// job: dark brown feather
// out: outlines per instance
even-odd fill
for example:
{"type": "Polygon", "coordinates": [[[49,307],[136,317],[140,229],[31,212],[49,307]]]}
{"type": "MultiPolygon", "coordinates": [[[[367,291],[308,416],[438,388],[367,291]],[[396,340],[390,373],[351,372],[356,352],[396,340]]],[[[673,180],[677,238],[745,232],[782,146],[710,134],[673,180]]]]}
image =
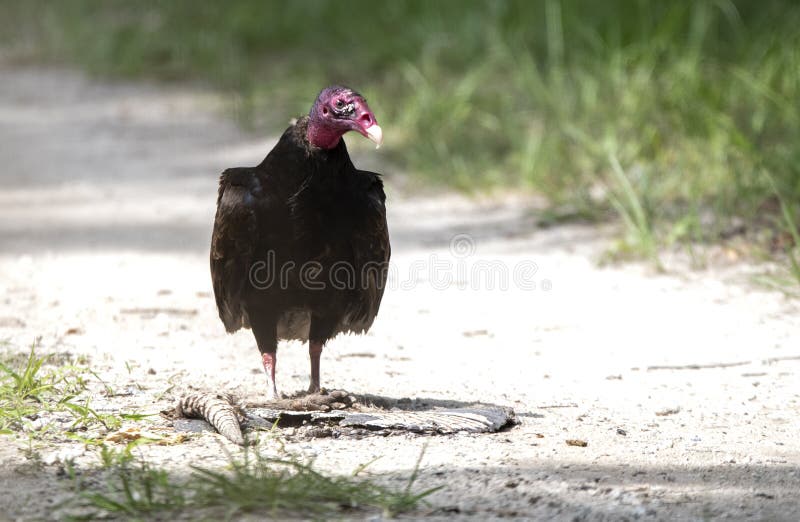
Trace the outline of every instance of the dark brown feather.
{"type": "Polygon", "coordinates": [[[220,317],[229,333],[252,325],[255,332],[277,332],[285,338],[307,339],[309,335],[323,342],[341,332],[362,332],[369,328],[378,312],[387,278],[390,249],[382,181],[378,174],[358,170],[353,166],[343,140],[334,148],[327,150],[311,146],[305,137],[308,121],[305,117],[288,128],[269,155],[257,167],[228,169],[221,175],[217,209],[211,247],[211,274],[220,317]],[[253,268],[271,262],[275,284],[257,288],[251,280],[253,268]],[[310,262],[317,263],[320,269],[313,283],[323,283],[324,288],[311,288],[301,276],[300,268],[310,262]],[[344,265],[353,277],[349,284],[337,285],[336,269],[344,265]],[[281,269],[295,267],[281,278],[281,269]],[[307,324],[301,317],[310,317],[310,333],[307,324]]]}

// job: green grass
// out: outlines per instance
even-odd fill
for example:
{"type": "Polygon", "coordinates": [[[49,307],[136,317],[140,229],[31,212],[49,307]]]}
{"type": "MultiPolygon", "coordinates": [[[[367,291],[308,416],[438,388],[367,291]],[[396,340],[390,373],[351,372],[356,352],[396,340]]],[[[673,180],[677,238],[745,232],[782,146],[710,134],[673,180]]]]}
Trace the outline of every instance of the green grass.
{"type": "Polygon", "coordinates": [[[4,373],[6,378],[0,388],[4,399],[15,402],[23,402],[27,401],[42,402],[42,396],[53,388],[53,378],[42,378],[40,370],[49,357],[35,357],[35,345],[32,345],[28,357],[24,361],[24,367],[16,369],[0,362],[0,370],[4,373]]]}
{"type": "Polygon", "coordinates": [[[273,134],[283,129],[289,117],[306,112],[314,95],[326,83],[345,82],[365,92],[388,138],[382,153],[394,172],[409,172],[417,183],[447,185],[475,192],[501,187],[519,187],[545,194],[562,215],[620,216],[626,228],[623,249],[653,259],[653,249],[676,243],[716,241],[733,220],[742,220],[751,228],[762,226],[763,203],[777,191],[794,217],[800,202],[800,113],[796,109],[800,86],[800,5],[795,0],[650,0],[543,0],[539,1],[401,0],[390,2],[315,0],[243,0],[221,3],[97,0],[0,2],[0,38],[18,59],[70,62],[101,76],[200,81],[229,93],[233,112],[245,125],[273,134]]]}
{"type": "MultiPolygon", "coordinates": [[[[388,517],[414,510],[428,496],[440,488],[417,490],[415,486],[424,452],[420,456],[404,488],[394,489],[359,476],[367,466],[361,466],[348,476],[321,473],[311,464],[283,450],[280,458],[266,457],[255,448],[246,448],[240,457],[231,456],[227,469],[211,469],[193,466],[189,477],[155,466],[132,454],[135,447],[156,441],[141,438],[118,450],[99,439],[68,433],[49,424],[33,429],[32,420],[54,412],[67,412],[75,419],[66,432],[101,425],[110,431],[119,428],[123,420],[141,421],[146,415],[132,413],[102,414],[91,408],[85,375],[94,375],[89,369],[66,364],[52,365],[55,355],[38,356],[35,342],[25,358],[13,353],[4,354],[0,367],[0,432],[4,435],[27,433],[27,447],[23,451],[32,465],[42,466],[39,449],[42,442],[75,439],[98,451],[100,466],[98,470],[82,470],[80,475],[70,461],[65,465],[72,476],[76,494],[59,507],[74,513],[73,519],[118,518],[140,520],[161,519],[186,512],[196,514],[199,519],[234,519],[244,514],[278,517],[288,515],[321,518],[378,511],[388,517]]],[[[280,440],[273,437],[268,442],[280,446],[280,440]]]]}
{"type": "Polygon", "coordinates": [[[134,459],[131,444],[123,450],[113,450],[103,445],[100,455],[102,466],[99,474],[89,481],[73,475],[77,491],[82,491],[76,503],[83,513],[82,519],[120,517],[145,520],[179,514],[195,513],[202,519],[235,519],[245,514],[278,517],[290,515],[321,519],[350,514],[378,511],[390,517],[413,510],[428,496],[441,488],[413,491],[423,452],[404,488],[396,490],[357,476],[365,466],[360,467],[350,476],[324,474],[314,469],[313,465],[287,453],[279,458],[265,457],[257,448],[244,450],[241,458],[231,457],[228,470],[213,470],[194,466],[188,478],[155,467],[140,458],[134,459]]]}
{"type": "Polygon", "coordinates": [[[13,429],[21,429],[25,422],[26,418],[34,415],[45,407],[44,402],[54,393],[58,377],[51,372],[43,373],[42,368],[49,357],[36,357],[34,343],[31,347],[28,357],[14,361],[10,359],[6,362],[0,362],[0,430],[7,434],[13,429]]]}
{"type": "Polygon", "coordinates": [[[643,196],[636,190],[621,166],[617,157],[613,152],[609,152],[608,159],[611,166],[612,177],[611,182],[613,188],[608,188],[608,198],[610,203],[622,220],[625,227],[625,234],[616,249],[617,253],[631,252],[644,255],[652,261],[657,268],[662,269],[658,253],[658,244],[652,222],[652,211],[645,205],[643,196]]]}
{"type": "Polygon", "coordinates": [[[783,236],[787,241],[787,246],[783,247],[787,260],[781,268],[771,273],[759,274],[754,280],[766,287],[780,291],[789,297],[800,298],[800,231],[797,226],[798,218],[791,204],[787,202],[775,186],[774,181],[770,178],[780,210],[780,215],[777,219],[776,228],[782,231],[783,236]]]}
{"type": "Polygon", "coordinates": [[[798,222],[793,210],[787,202],[782,197],[778,197],[781,209],[781,213],[783,220],[783,224],[790,237],[792,246],[786,249],[787,256],[789,260],[789,266],[788,270],[791,277],[796,284],[800,285],[800,233],[796,224],[798,222]]]}
{"type": "Polygon", "coordinates": [[[94,520],[98,518],[112,517],[141,520],[147,519],[159,513],[179,512],[185,504],[185,497],[182,485],[171,478],[166,470],[155,468],[142,459],[136,460],[131,450],[138,445],[138,441],[129,444],[122,450],[117,450],[103,444],[100,449],[101,471],[105,488],[92,487],[76,476],[74,469],[70,469],[78,496],[68,502],[83,508],[85,514],[72,517],[77,520],[94,520]]]}
{"type": "Polygon", "coordinates": [[[74,420],[69,429],[74,430],[99,424],[110,430],[117,429],[125,418],[139,419],[141,415],[131,414],[100,414],[90,407],[90,398],[86,395],[88,384],[85,376],[92,373],[88,368],[69,364],[52,365],[54,357],[50,355],[38,356],[36,352],[37,343],[33,343],[26,357],[5,353],[0,364],[0,433],[11,434],[16,432],[27,431],[34,436],[44,436],[50,434],[49,424],[37,429],[32,429],[32,420],[45,413],[65,412],[71,415],[74,420]]]}

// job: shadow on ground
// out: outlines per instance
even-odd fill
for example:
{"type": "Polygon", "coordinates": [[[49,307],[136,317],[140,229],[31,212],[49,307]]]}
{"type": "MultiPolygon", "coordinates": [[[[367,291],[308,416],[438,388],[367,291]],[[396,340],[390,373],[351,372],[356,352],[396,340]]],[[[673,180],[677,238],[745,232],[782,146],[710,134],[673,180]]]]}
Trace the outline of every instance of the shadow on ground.
{"type": "MultiPolygon", "coordinates": [[[[781,521],[797,520],[800,515],[795,502],[797,488],[785,482],[786,475],[800,477],[800,467],[733,464],[703,467],[681,466],[633,466],[622,468],[614,464],[578,465],[562,464],[555,466],[549,462],[533,462],[525,467],[488,466],[477,468],[450,466],[421,471],[411,491],[420,491],[437,486],[445,487],[428,499],[429,503],[415,512],[429,520],[456,516],[478,520],[501,518],[535,520],[560,520],[583,521],[608,520],[711,520],[730,511],[732,504],[737,510],[737,518],[781,521]]],[[[27,481],[26,494],[49,503],[63,502],[76,493],[70,490],[73,484],[66,475],[58,475],[54,466],[48,466],[30,475],[6,469],[0,472],[0,486],[27,481]],[[42,476],[42,471],[53,471],[42,476]]],[[[413,469],[404,469],[381,478],[396,488],[404,488],[413,469]]],[[[0,520],[11,520],[28,515],[25,503],[18,503],[16,511],[0,515],[0,520]]],[[[83,469],[82,475],[92,476],[92,469],[83,469]]],[[[486,437],[503,437],[498,434],[486,437]]]]}
{"type": "Polygon", "coordinates": [[[799,515],[795,499],[800,481],[800,468],[789,466],[771,466],[732,464],[703,467],[683,466],[632,466],[622,468],[617,464],[572,465],[567,463],[554,466],[548,461],[521,467],[500,466],[462,469],[458,468],[436,470],[432,475],[426,474],[420,488],[443,483],[470,484],[456,496],[444,491],[436,499],[435,512],[444,515],[458,514],[475,516],[524,517],[528,519],[601,520],[667,519],[694,520],[713,519],[735,508],[738,519],[783,520],[797,520],[799,515]],[[786,476],[798,477],[793,486],[786,483],[786,476]]]}

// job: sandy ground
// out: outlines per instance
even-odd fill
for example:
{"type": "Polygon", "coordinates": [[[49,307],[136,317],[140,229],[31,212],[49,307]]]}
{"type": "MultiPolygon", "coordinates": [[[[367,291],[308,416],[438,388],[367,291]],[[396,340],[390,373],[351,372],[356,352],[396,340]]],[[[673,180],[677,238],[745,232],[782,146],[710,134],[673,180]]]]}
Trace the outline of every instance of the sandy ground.
{"type": "MultiPolygon", "coordinates": [[[[492,435],[370,437],[360,440],[288,441],[288,449],[316,458],[320,468],[342,472],[380,456],[368,469],[390,481],[406,478],[424,444],[428,445],[419,486],[446,485],[413,518],[604,520],[800,519],[800,341],[800,305],[749,284],[749,276],[762,267],[726,263],[711,255],[711,268],[701,271],[676,270],[661,276],[637,264],[599,268],[597,261],[612,239],[608,228],[572,225],[538,228],[536,205],[520,196],[476,201],[453,195],[415,196],[398,192],[402,179],[387,174],[393,254],[392,276],[379,317],[369,336],[336,338],[323,354],[323,385],[360,393],[469,403],[479,401],[514,407],[521,422],[511,430],[492,435]],[[587,447],[567,446],[565,439],[584,439],[587,447]]],[[[99,409],[152,412],[165,408],[182,389],[227,390],[257,401],[266,386],[250,331],[227,336],[216,316],[206,260],[219,171],[228,166],[256,164],[275,139],[244,134],[222,115],[214,95],[191,89],[101,84],[64,70],[8,69],[0,71],[0,339],[7,341],[5,353],[22,353],[40,336],[40,353],[87,355],[93,369],[122,396],[95,398],[99,409]]],[[[0,519],[59,518],[50,507],[68,494],[56,464],[32,467],[25,458],[26,439],[5,436],[0,444],[0,519]]],[[[209,433],[175,447],[144,447],[145,457],[172,467],[225,462],[218,436],[209,433]]],[[[278,349],[278,388],[291,393],[307,386],[307,355],[302,345],[287,344],[278,349]]],[[[80,467],[96,462],[95,454],[75,442],[36,447],[47,464],[72,455],[80,467]]],[[[381,151],[357,147],[355,163],[381,169],[381,151]]],[[[387,143],[391,147],[391,122],[385,122],[387,143]]]]}

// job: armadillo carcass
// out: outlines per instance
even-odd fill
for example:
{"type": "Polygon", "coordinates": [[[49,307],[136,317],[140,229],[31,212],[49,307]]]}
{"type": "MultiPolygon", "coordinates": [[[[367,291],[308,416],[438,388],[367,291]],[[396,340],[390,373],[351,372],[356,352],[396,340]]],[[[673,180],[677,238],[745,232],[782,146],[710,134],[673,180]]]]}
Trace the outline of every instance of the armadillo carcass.
{"type": "Polygon", "coordinates": [[[197,418],[204,419],[210,424],[222,435],[231,441],[239,445],[245,444],[240,425],[245,418],[241,408],[231,396],[219,394],[195,394],[180,398],[175,408],[176,417],[197,418]]]}

